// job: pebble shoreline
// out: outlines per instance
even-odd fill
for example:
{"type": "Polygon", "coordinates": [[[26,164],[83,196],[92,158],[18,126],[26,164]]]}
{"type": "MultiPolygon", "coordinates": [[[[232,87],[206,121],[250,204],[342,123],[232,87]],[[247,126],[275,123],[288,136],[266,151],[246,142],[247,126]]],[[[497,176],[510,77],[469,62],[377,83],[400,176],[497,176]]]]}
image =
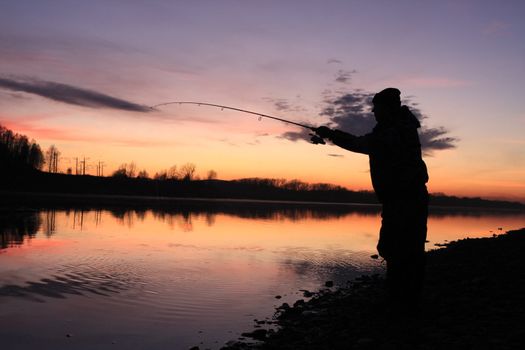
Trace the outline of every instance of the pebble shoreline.
{"type": "Polygon", "coordinates": [[[253,331],[243,333],[244,340],[229,341],[221,350],[258,349],[473,349],[520,349],[525,339],[525,276],[521,255],[525,250],[525,228],[489,238],[467,239],[447,243],[444,248],[427,252],[427,270],[421,314],[413,317],[401,317],[387,311],[384,278],[378,275],[360,277],[347,286],[335,288],[324,288],[315,293],[303,291],[307,301],[300,299],[293,305],[284,304],[277,308],[271,328],[264,328],[268,323],[256,323],[253,331]]]}

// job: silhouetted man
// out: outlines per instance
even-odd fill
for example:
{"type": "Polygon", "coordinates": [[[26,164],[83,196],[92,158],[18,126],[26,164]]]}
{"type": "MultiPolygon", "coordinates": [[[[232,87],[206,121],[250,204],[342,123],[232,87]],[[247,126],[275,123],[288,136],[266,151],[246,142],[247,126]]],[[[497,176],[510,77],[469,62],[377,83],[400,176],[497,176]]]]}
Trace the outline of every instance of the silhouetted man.
{"type": "Polygon", "coordinates": [[[387,262],[387,281],[391,306],[402,312],[411,312],[419,303],[424,274],[425,262],[424,248],[427,230],[428,196],[426,185],[428,178],[427,170],[421,154],[421,147],[417,130],[421,124],[406,106],[401,105],[399,89],[388,88],[376,94],[373,99],[373,110],[377,123],[372,132],[363,136],[356,136],[340,130],[333,130],[323,126],[315,129],[320,138],[327,138],[337,145],[348,150],[369,155],[370,169],[372,184],[378,199],[382,204],[382,222],[377,249],[379,253],[387,262]]]}

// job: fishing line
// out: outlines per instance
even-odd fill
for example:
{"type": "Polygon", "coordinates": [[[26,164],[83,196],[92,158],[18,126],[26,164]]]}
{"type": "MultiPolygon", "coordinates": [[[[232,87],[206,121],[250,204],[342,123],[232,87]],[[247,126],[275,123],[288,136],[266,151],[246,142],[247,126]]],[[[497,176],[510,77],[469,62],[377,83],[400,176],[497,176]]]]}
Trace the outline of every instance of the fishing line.
{"type": "Polygon", "coordinates": [[[180,104],[178,105],[186,104],[202,106],[207,106],[219,108],[222,110],[226,109],[254,115],[259,116],[259,121],[262,118],[266,118],[275,120],[305,128],[315,132],[316,127],[311,126],[280,118],[264,114],[243,109],[221,105],[201,102],[185,101],[175,101],[171,102],[163,103],[149,107],[154,110],[157,107],[174,104],[180,104]]]}

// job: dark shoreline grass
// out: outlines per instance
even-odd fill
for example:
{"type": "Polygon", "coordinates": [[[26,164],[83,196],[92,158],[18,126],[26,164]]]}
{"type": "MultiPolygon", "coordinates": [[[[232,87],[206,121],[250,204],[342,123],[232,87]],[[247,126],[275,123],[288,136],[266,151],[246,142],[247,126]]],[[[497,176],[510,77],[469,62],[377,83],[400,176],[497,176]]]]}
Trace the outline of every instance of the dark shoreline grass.
{"type": "Polygon", "coordinates": [[[517,349],[523,346],[525,330],[525,276],[523,269],[522,255],[525,249],[525,228],[490,238],[464,239],[448,243],[445,248],[428,252],[427,274],[421,315],[413,318],[403,318],[386,312],[384,280],[379,276],[364,276],[345,287],[321,290],[308,301],[298,301],[292,306],[284,305],[277,309],[274,321],[278,331],[264,330],[265,324],[257,324],[254,332],[244,334],[260,340],[252,343],[249,339],[229,342],[223,349],[450,349],[517,349]]]}

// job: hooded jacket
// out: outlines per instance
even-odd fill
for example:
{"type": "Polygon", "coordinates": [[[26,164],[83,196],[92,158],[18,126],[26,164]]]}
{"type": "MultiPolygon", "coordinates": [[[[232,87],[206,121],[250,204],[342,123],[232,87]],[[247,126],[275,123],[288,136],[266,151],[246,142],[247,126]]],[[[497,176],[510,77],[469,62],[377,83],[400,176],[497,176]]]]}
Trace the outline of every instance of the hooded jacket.
{"type": "Polygon", "coordinates": [[[422,158],[421,147],[417,130],[421,126],[418,120],[406,106],[401,106],[397,112],[387,121],[380,122],[376,125],[371,133],[361,136],[357,136],[335,129],[330,138],[333,143],[348,150],[369,155],[371,179],[374,190],[381,203],[392,198],[407,198],[418,195],[423,189],[426,193],[425,185],[428,180],[427,168],[422,158]]]}

